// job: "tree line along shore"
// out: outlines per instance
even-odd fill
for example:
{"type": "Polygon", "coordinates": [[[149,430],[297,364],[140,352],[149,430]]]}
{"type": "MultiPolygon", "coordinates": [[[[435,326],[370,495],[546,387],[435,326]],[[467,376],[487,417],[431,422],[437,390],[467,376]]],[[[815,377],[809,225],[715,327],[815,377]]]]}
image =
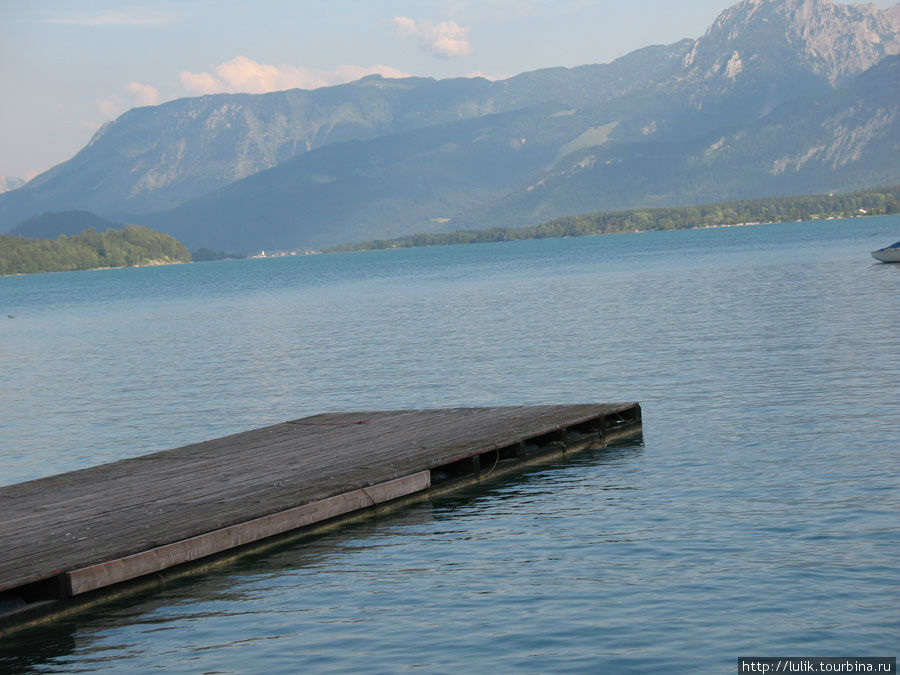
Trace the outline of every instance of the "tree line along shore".
{"type": "MultiPolygon", "coordinates": [[[[660,230],[669,230],[893,214],[900,213],[900,185],[893,187],[839,194],[797,196],[736,201],[693,206],[635,209],[612,212],[600,212],[556,218],[530,227],[464,230],[442,233],[419,233],[392,239],[381,239],[338,245],[323,250],[328,253],[584,236],[660,230]]],[[[244,254],[222,252],[201,248],[192,256],[185,245],[168,235],[144,226],[128,225],[120,229],[109,229],[101,234],[92,227],[74,236],[61,235],[54,240],[0,234],[0,275],[8,275],[177,263],[238,257],[244,254]]]]}
{"type": "Polygon", "coordinates": [[[325,249],[325,253],[524,240],[663,230],[667,230],[839,218],[900,213],[900,185],[891,187],[842,194],[812,195],[746,200],[693,206],[634,209],[612,212],[600,212],[556,218],[533,226],[521,228],[493,228],[481,230],[461,230],[444,233],[420,233],[392,239],[381,239],[335,246],[325,249]]]}

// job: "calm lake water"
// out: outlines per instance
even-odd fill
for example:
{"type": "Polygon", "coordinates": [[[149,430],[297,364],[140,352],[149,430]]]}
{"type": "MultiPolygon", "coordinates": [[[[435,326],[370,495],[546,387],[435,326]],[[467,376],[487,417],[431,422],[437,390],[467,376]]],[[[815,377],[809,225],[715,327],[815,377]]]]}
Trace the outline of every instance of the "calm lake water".
{"type": "Polygon", "coordinates": [[[900,266],[875,263],[868,252],[900,238],[900,216],[848,220],[0,278],[0,485],[177,446],[323,411],[640,400],[644,413],[643,437],[579,455],[220,566],[209,573],[111,603],[0,642],[0,667],[24,672],[145,671],[162,667],[171,672],[475,672],[734,672],[738,656],[896,656],[900,650],[900,266]]]}

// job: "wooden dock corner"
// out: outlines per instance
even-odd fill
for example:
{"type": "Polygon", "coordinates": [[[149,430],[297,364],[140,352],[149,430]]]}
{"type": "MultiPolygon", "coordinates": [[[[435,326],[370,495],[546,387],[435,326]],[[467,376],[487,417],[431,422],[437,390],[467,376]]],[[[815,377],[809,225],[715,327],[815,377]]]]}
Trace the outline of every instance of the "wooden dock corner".
{"type": "Polygon", "coordinates": [[[334,413],[311,416],[192,445],[0,488],[0,633],[18,629],[81,600],[85,602],[124,583],[382,505],[429,494],[512,470],[536,459],[604,445],[615,438],[640,432],[642,421],[639,403],[617,403],[334,413]]]}

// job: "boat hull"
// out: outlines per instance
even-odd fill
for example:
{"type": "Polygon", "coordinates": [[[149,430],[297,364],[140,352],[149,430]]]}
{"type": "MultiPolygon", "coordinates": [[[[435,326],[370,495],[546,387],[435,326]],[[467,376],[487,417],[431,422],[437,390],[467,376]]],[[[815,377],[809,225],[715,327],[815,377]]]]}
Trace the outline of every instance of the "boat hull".
{"type": "Polygon", "coordinates": [[[872,251],[872,256],[877,260],[884,262],[900,262],[900,248],[886,248],[881,250],[872,251]]]}

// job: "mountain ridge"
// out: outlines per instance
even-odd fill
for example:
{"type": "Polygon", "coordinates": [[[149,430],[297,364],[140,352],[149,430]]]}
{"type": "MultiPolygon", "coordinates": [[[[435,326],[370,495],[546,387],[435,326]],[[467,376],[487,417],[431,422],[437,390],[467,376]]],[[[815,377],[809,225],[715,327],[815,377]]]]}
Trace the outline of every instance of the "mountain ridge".
{"type": "MultiPolygon", "coordinates": [[[[541,179],[556,165],[566,165],[570,173],[595,150],[633,153],[626,163],[639,167],[641,154],[679,147],[690,155],[691,141],[753,124],[789,101],[825,98],[874,65],[900,51],[900,4],[883,11],[869,5],[839,5],[826,0],[743,0],[720,14],[701,38],[641,48],[610,63],[537,70],[494,82],[477,78],[438,80],[427,78],[386,79],[376,75],[336,87],[260,94],[224,94],[184,99],[129,111],[99,131],[79,154],[18,189],[0,196],[0,230],[44,211],[88,210],[114,220],[160,224],[179,232],[200,228],[186,219],[204,213],[226,214],[225,221],[202,225],[213,240],[190,243],[231,249],[239,231],[261,237],[258,248],[303,235],[326,239],[334,223],[367,239],[389,219],[398,235],[411,229],[457,227],[469,217],[485,217],[541,179]],[[374,172],[362,162],[386,162],[387,172],[374,172]],[[410,139],[414,150],[403,162],[403,143],[410,139]],[[243,221],[225,225],[238,211],[246,214],[243,221]],[[257,215],[240,203],[255,199],[257,215]],[[456,171],[484,177],[479,184],[456,171]],[[222,200],[220,208],[198,208],[222,200]],[[480,151],[491,146],[495,155],[480,151]]],[[[615,176],[657,186],[645,199],[693,199],[704,190],[686,189],[676,176],[668,187],[640,176],[615,176]]],[[[573,181],[550,202],[558,205],[567,189],[575,206],[597,187],[573,181]]],[[[844,171],[845,179],[857,187],[859,179],[844,171]]],[[[856,115],[862,126],[879,122],[856,115]]],[[[756,173],[748,183],[765,184],[756,173]]],[[[892,182],[875,171],[876,182],[892,182]]]]}
{"type": "Polygon", "coordinates": [[[682,139],[612,141],[600,124],[605,118],[576,113],[560,116],[555,105],[458,122],[377,139],[330,145],[183,205],[170,212],[149,215],[147,221],[193,246],[212,238],[218,246],[234,249],[316,247],[362,239],[389,238],[411,233],[499,226],[520,227],[567,214],[601,210],[674,205],[768,196],[851,190],[900,182],[900,168],[894,160],[899,138],[897,94],[886,87],[900,78],[900,57],[892,57],[831,93],[784,103],[764,118],[732,128],[708,130],[704,135],[682,139]],[[556,141],[586,127],[596,133],[594,139],[560,159],[556,141]]]}
{"type": "Polygon", "coordinates": [[[472,227],[479,222],[488,221],[503,227],[555,218],[568,208],[570,213],[643,207],[684,205],[714,201],[861,189],[900,182],[900,164],[894,159],[900,148],[900,56],[893,55],[826,96],[799,99],[782,104],[766,116],[746,126],[710,130],[704,135],[679,141],[662,141],[637,147],[602,146],[583,150],[489,207],[460,217],[460,227],[472,227]]]}

